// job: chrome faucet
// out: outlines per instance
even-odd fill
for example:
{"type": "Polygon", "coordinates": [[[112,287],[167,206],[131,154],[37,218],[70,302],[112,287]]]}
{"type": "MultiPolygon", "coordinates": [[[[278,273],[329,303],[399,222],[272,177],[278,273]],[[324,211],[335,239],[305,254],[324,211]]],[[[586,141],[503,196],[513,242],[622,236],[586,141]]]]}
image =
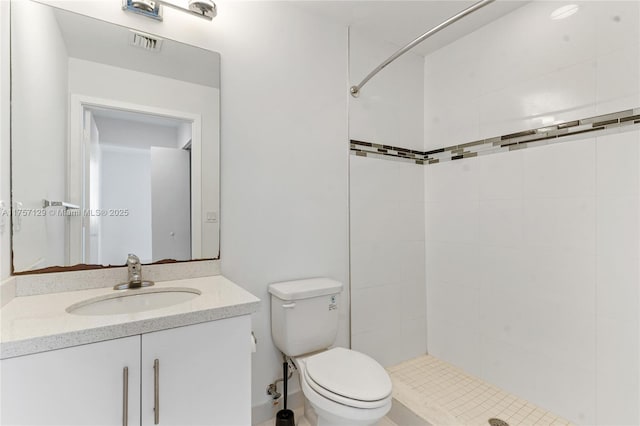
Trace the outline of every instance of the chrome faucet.
{"type": "Polygon", "coordinates": [[[129,253],[127,258],[128,276],[128,281],[131,287],[139,286],[142,281],[142,277],[141,264],[139,258],[134,254],[129,253]]]}
{"type": "Polygon", "coordinates": [[[128,281],[114,286],[115,290],[131,289],[135,289],[154,285],[154,281],[142,281],[142,266],[139,258],[134,254],[128,254],[126,265],[128,269],[128,281]]]}

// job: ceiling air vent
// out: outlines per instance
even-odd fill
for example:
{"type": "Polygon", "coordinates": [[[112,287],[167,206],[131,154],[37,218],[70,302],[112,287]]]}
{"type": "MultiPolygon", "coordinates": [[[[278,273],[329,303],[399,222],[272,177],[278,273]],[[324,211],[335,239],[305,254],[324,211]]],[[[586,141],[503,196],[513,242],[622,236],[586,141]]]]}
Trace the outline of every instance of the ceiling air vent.
{"type": "Polygon", "coordinates": [[[129,39],[129,44],[135,47],[141,48],[147,50],[147,51],[160,52],[163,40],[152,36],[151,35],[134,31],[131,31],[131,35],[129,39]]]}

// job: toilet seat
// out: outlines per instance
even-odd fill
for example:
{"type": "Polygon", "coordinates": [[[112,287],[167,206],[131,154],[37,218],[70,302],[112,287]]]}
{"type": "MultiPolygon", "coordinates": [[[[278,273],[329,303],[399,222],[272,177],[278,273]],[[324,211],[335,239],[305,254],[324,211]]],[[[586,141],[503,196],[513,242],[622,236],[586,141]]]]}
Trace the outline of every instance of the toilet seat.
{"type": "Polygon", "coordinates": [[[343,348],[335,348],[311,356],[304,359],[302,377],[313,390],[322,396],[337,403],[355,408],[368,409],[378,408],[388,404],[391,396],[392,384],[386,371],[376,361],[364,354],[343,348]]]}

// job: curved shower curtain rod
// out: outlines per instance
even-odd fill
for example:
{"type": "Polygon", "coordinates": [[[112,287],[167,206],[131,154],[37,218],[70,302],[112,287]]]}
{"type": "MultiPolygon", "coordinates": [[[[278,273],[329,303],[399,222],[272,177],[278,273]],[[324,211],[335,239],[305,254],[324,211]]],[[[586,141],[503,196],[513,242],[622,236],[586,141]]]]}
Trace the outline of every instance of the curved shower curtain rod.
{"type": "Polygon", "coordinates": [[[496,0],[481,0],[471,6],[448,19],[420,36],[393,54],[371,72],[357,85],[351,87],[350,92],[353,97],[358,97],[360,91],[365,84],[379,72],[402,55],[434,34],[445,28],[469,14],[495,1],[496,0]]]}

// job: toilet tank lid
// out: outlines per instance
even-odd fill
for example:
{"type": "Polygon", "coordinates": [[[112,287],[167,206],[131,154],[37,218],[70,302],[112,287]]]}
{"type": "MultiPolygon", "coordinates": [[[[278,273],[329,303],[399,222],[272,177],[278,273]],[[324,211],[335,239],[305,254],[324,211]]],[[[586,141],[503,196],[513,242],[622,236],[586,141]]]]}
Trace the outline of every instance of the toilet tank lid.
{"type": "Polygon", "coordinates": [[[309,279],[305,279],[282,282],[270,284],[268,288],[268,292],[282,300],[297,300],[326,295],[337,294],[341,292],[343,286],[341,282],[327,278],[313,278],[309,279]]]}

